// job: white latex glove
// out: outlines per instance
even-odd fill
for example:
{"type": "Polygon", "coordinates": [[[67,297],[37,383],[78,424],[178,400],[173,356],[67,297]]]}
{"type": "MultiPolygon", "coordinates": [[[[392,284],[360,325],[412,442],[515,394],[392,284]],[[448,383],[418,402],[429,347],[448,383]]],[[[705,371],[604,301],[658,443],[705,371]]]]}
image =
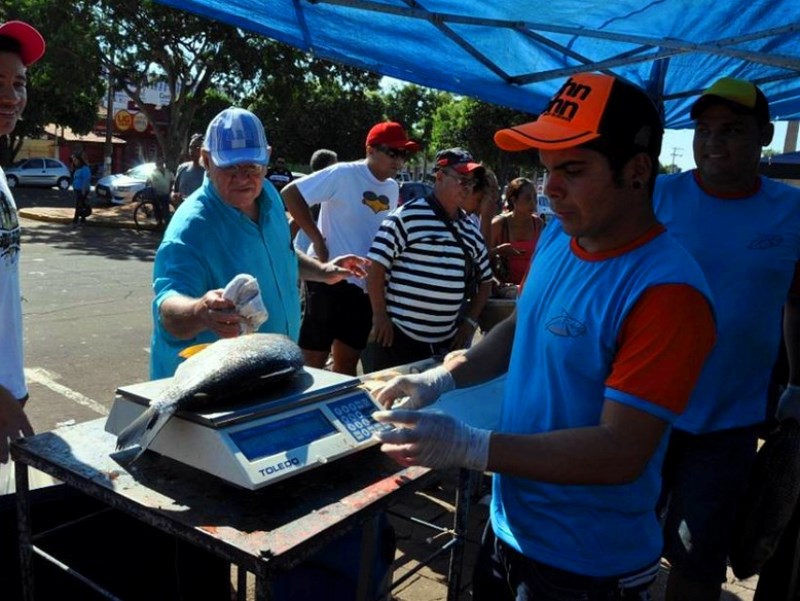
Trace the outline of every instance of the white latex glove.
{"type": "Polygon", "coordinates": [[[247,334],[255,332],[268,318],[268,313],[261,296],[257,279],[250,274],[239,274],[228,283],[223,291],[223,298],[234,303],[237,313],[243,318],[240,322],[240,334],[247,334]]]}
{"type": "Polygon", "coordinates": [[[446,414],[403,410],[377,411],[371,415],[379,422],[395,424],[396,428],[389,431],[378,432],[374,436],[382,442],[381,450],[403,465],[418,465],[434,468],[447,468],[456,467],[484,471],[487,465],[491,431],[472,427],[446,414]]]}
{"type": "Polygon", "coordinates": [[[439,366],[421,373],[399,376],[394,378],[377,394],[376,399],[383,407],[390,408],[396,399],[407,397],[400,405],[405,409],[418,409],[426,406],[434,402],[443,394],[456,388],[455,382],[449,371],[444,366],[439,366]]]}
{"type": "Polygon", "coordinates": [[[800,423],[800,386],[789,384],[782,394],[779,400],[776,413],[776,418],[781,421],[788,418],[794,419],[800,423]]]}

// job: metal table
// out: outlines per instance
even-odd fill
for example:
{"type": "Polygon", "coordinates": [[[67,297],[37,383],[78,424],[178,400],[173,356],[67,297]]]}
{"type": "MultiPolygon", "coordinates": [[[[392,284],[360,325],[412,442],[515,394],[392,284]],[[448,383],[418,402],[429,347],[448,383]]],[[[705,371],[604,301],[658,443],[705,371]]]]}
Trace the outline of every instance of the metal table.
{"type": "MultiPolygon", "coordinates": [[[[41,553],[33,543],[28,492],[28,466],[33,467],[100,501],[162,531],[196,545],[239,567],[240,596],[247,570],[256,576],[256,600],[267,600],[269,593],[268,580],[273,573],[295,566],[327,543],[358,525],[363,523],[365,544],[376,535],[370,519],[403,494],[411,493],[434,481],[438,476],[426,468],[402,468],[374,447],[358,455],[316,469],[258,491],[241,490],[193,468],[150,452],[131,465],[130,461],[137,449],[115,452],[116,437],[104,431],[104,418],[14,441],[10,452],[17,463],[16,478],[23,588],[25,599],[33,600],[33,553],[41,553]]],[[[462,546],[459,539],[464,530],[468,502],[460,493],[453,541],[448,545],[451,555],[448,598],[457,598],[462,546]]],[[[359,592],[364,592],[366,579],[362,570],[359,592]]],[[[368,558],[361,556],[362,566],[368,565],[368,558]]]]}

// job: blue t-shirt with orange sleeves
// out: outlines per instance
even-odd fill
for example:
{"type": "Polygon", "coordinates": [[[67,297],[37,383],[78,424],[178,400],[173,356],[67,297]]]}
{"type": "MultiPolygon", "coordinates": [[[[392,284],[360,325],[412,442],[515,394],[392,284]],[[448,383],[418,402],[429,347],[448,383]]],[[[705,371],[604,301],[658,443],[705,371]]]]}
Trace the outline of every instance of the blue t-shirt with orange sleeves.
{"type": "MultiPolygon", "coordinates": [[[[517,320],[499,432],[531,434],[599,425],[606,398],[672,423],[684,407],[714,338],[714,320],[707,286],[699,268],[684,249],[658,225],[623,248],[601,253],[588,253],[565,233],[557,220],[544,230],[517,307],[517,320]]],[[[663,539],[655,511],[667,438],[666,434],[641,475],[630,483],[618,485],[561,485],[500,474],[494,476],[491,516],[495,534],[508,545],[538,562],[588,576],[609,577],[639,570],[659,561],[663,539]]]]}
{"type": "Polygon", "coordinates": [[[297,341],[300,322],[300,306],[298,286],[298,262],[290,238],[290,233],[281,198],[271,185],[265,185],[259,199],[259,218],[257,223],[238,210],[222,201],[210,180],[206,178],[201,188],[180,205],[169,224],[155,258],[153,286],[155,297],[152,304],[154,328],[151,344],[151,379],[171,377],[182,359],[177,354],[186,347],[217,340],[216,334],[205,330],[190,340],[179,340],[164,329],[159,318],[159,307],[166,298],[177,294],[200,299],[207,291],[224,288],[237,274],[246,273],[254,276],[258,281],[263,301],[268,311],[268,319],[257,331],[284,334],[297,341]]]}
{"type": "Polygon", "coordinates": [[[695,170],[657,179],[654,201],[657,216],[667,229],[693,256],[705,273],[715,302],[718,325],[718,341],[704,368],[686,411],[675,423],[676,428],[697,434],[760,423],[765,417],[767,390],[781,341],[781,315],[790,287],[797,288],[796,268],[800,259],[800,190],[766,178],[759,178],[756,188],[736,197],[716,197],[703,190],[695,170]]]}

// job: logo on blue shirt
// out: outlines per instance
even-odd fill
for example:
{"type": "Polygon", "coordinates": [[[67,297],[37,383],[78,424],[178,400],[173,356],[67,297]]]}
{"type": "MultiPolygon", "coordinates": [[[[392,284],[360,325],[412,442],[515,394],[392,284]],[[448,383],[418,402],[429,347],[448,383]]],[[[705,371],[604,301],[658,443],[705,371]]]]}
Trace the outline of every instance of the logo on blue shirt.
{"type": "Polygon", "coordinates": [[[747,247],[749,250],[765,250],[776,247],[781,246],[784,240],[783,236],[779,234],[759,234],[747,247]]]}
{"type": "Polygon", "coordinates": [[[550,332],[558,336],[576,338],[586,334],[587,328],[585,324],[569,315],[566,310],[562,310],[562,314],[557,317],[553,318],[546,322],[546,329],[550,332]]]}

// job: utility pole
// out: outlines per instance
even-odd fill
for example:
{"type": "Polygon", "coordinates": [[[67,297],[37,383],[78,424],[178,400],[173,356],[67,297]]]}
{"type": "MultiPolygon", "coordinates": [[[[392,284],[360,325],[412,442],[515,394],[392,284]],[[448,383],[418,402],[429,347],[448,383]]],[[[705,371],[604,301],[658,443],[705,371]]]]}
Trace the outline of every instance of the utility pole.
{"type": "Polygon", "coordinates": [[[783,151],[785,153],[793,152],[796,150],[798,138],[798,133],[800,129],[800,121],[788,121],[787,128],[783,151]]]}
{"type": "Polygon", "coordinates": [[[677,171],[676,159],[683,155],[677,151],[681,150],[683,148],[673,147],[671,157],[672,157],[671,161],[670,172],[675,174],[677,171]]]}
{"type": "Polygon", "coordinates": [[[114,119],[113,108],[113,104],[114,94],[112,73],[114,56],[113,45],[109,50],[110,59],[107,68],[107,87],[106,110],[106,129],[104,153],[104,164],[103,175],[110,175],[112,172],[112,164],[113,146],[112,139],[114,119]]]}

